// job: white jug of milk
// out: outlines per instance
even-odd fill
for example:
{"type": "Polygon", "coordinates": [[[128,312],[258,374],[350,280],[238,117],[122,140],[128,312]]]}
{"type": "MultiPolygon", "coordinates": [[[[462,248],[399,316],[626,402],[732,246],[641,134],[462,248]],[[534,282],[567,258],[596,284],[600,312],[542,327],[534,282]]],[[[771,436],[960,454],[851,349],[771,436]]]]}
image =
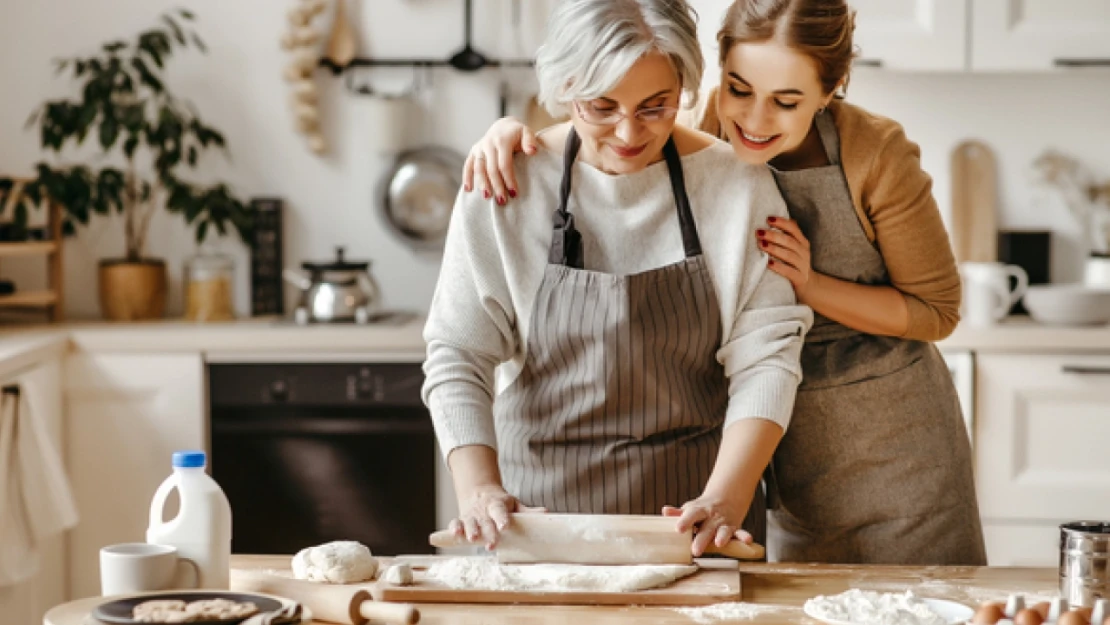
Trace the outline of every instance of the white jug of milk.
{"type": "Polygon", "coordinates": [[[177,451],[172,456],[173,473],[158,488],[152,501],[146,539],[148,543],[174,546],[179,556],[195,563],[198,573],[198,588],[228,590],[232,531],[231,511],[227,497],[217,483],[205,472],[206,454],[202,451],[177,451]],[[167,498],[175,488],[181,501],[178,516],[168,521],[163,521],[163,508],[167,498]]]}

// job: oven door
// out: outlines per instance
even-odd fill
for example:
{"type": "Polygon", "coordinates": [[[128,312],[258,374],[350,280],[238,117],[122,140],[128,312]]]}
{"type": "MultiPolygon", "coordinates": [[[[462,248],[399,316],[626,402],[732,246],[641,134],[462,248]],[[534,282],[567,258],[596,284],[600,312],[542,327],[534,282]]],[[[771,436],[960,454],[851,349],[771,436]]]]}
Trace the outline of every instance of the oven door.
{"type": "MultiPolygon", "coordinates": [[[[212,475],[227,494],[233,513],[233,553],[293,554],[302,548],[335,540],[356,540],[366,545],[377,555],[433,553],[427,538],[436,528],[435,468],[437,464],[434,431],[429,415],[423,405],[310,405],[317,402],[297,402],[292,391],[285,400],[256,405],[212,405],[211,421],[212,475]]],[[[219,384],[214,373],[209,383],[219,384]]]]}

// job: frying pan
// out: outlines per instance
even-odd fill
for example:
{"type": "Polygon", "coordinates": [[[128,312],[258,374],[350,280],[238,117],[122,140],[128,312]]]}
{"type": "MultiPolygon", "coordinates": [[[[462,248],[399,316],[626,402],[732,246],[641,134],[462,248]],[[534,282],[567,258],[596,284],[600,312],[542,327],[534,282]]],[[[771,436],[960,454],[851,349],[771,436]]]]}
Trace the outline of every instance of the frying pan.
{"type": "Polygon", "coordinates": [[[425,146],[400,153],[383,179],[381,204],[385,220],[394,232],[409,244],[418,249],[435,250],[442,249],[455,200],[462,184],[462,171],[465,159],[459,152],[443,146],[425,146]]]}

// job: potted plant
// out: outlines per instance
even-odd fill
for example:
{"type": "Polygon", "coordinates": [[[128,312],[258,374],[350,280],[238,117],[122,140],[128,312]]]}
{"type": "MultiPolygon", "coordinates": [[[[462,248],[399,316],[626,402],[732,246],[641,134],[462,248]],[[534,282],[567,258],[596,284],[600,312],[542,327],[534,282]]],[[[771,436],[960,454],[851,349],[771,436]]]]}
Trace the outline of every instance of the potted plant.
{"type": "Polygon", "coordinates": [[[70,75],[80,86],[78,98],[48,101],[32,114],[27,127],[38,127],[43,149],[54,153],[56,163],[39,162],[25,192],[38,206],[47,195],[65,208],[67,232],[73,232],[75,223],[86,225],[92,215],[121,214],[125,238],[124,256],[101,260],[98,277],[102,315],[115,321],[160,318],[165,308],[167,276],[164,260],[147,256],[147,236],[152,216],[161,208],[183,217],[193,228],[198,245],[214,230],[222,235],[232,228],[247,242],[253,218],[248,204],[236,197],[226,184],[200,185],[181,177],[185,170],[195,168],[203,153],[226,147],[223,134],[202,122],[192,106],[172,93],[163,78],[164,65],[175,51],[193,48],[205,53],[204,43],[187,24],[195,19],[191,12],[182,9],[162,15],[160,24],[141,33],[132,41],[107,42],[94,55],[57,60],[57,73],[70,75]],[[96,160],[107,164],[98,168],[61,162],[65,147],[80,146],[91,135],[101,151],[96,160]]]}

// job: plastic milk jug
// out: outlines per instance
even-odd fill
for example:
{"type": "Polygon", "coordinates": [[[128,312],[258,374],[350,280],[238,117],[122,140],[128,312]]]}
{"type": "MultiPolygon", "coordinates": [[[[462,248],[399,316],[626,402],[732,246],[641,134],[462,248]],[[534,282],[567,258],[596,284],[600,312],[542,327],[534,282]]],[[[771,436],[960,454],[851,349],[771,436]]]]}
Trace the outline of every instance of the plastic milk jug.
{"type": "Polygon", "coordinates": [[[148,543],[173,546],[177,549],[179,557],[192,561],[196,566],[198,578],[197,588],[228,590],[232,531],[232,517],[228,499],[217,483],[205,472],[206,454],[202,451],[177,451],[172,456],[173,473],[158,488],[152,501],[146,539],[148,543]],[[178,491],[180,503],[178,516],[166,522],[163,517],[163,508],[167,498],[174,489],[178,491]]]}

